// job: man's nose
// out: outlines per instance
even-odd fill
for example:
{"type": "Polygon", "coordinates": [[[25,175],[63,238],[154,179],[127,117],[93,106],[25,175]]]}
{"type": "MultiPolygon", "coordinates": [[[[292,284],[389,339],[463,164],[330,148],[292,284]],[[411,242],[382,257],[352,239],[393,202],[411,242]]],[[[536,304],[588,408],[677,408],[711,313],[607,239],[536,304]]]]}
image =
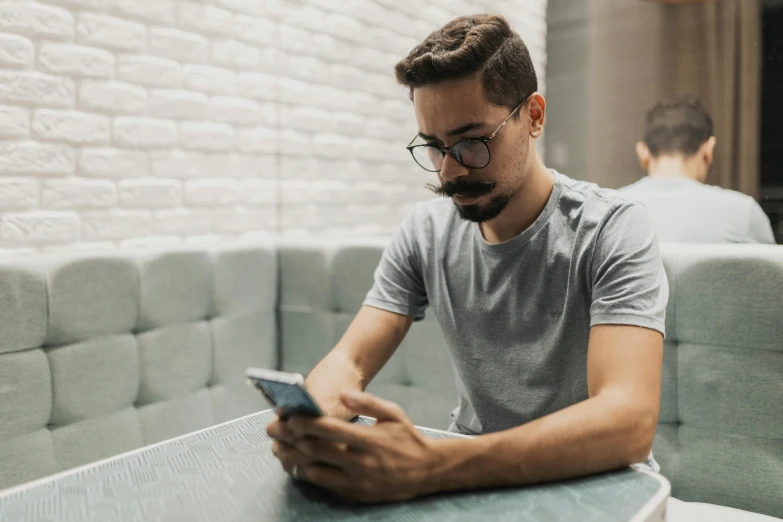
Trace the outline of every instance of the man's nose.
{"type": "Polygon", "coordinates": [[[442,182],[453,182],[458,178],[469,174],[469,169],[458,162],[450,153],[446,153],[439,174],[439,176],[442,182]]]}

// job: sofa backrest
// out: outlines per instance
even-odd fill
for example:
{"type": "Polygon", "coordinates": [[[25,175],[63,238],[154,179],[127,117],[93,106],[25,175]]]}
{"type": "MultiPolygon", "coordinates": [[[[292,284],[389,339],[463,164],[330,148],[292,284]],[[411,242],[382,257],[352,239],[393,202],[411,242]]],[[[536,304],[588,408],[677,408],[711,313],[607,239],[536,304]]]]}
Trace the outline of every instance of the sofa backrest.
{"type": "Polygon", "coordinates": [[[20,257],[0,261],[0,488],[5,487],[172,437],[266,408],[260,397],[244,385],[243,370],[247,365],[277,366],[276,316],[277,260],[275,249],[258,246],[232,246],[214,250],[182,249],[159,252],[20,257]]]}
{"type": "Polygon", "coordinates": [[[662,251],[670,289],[666,326],[667,334],[665,349],[659,426],[653,450],[663,473],[672,483],[672,496],[682,500],[707,502],[744,509],[783,518],[783,247],[754,245],[686,245],[664,244],[662,251]]]}

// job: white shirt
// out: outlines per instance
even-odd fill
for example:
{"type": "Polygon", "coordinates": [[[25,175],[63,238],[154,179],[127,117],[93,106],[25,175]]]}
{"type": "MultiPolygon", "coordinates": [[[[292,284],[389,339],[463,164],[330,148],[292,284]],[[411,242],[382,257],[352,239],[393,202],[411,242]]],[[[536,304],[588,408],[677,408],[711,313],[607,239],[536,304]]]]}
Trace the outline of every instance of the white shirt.
{"type": "Polygon", "coordinates": [[[775,244],[775,238],[769,220],[757,202],[751,197],[738,192],[704,184],[686,177],[647,177],[620,190],[623,195],[641,202],[648,210],[656,226],[659,240],[669,242],[716,243],[762,243],[775,244]]]}

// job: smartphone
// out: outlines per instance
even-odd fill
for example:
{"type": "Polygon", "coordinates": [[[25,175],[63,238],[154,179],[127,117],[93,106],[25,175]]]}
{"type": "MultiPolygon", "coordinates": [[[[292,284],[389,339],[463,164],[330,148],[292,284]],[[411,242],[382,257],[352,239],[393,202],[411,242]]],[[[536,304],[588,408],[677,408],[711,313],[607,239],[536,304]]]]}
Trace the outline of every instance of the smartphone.
{"type": "Polygon", "coordinates": [[[304,379],[301,374],[249,367],[245,372],[248,385],[256,388],[277,411],[282,420],[292,416],[305,416],[316,417],[324,415],[322,410],[304,387],[304,379]]]}

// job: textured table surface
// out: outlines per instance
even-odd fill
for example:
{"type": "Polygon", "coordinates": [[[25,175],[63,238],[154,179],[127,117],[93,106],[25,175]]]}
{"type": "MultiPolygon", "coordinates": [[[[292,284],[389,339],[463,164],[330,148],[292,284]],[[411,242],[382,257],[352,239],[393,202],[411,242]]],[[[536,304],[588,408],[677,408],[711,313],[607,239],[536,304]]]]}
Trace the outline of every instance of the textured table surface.
{"type": "MultiPolygon", "coordinates": [[[[394,520],[405,521],[488,520],[629,522],[656,494],[660,496],[666,483],[649,474],[629,470],[561,483],[525,488],[436,496],[402,504],[377,506],[352,506],[341,503],[322,490],[292,481],[283,471],[270,452],[271,442],[264,430],[272,415],[271,410],[260,413],[72,471],[0,492],[0,521],[94,521],[98,522],[127,521],[267,521],[394,520]]],[[[422,429],[430,437],[449,437],[446,433],[422,429]]]]}

